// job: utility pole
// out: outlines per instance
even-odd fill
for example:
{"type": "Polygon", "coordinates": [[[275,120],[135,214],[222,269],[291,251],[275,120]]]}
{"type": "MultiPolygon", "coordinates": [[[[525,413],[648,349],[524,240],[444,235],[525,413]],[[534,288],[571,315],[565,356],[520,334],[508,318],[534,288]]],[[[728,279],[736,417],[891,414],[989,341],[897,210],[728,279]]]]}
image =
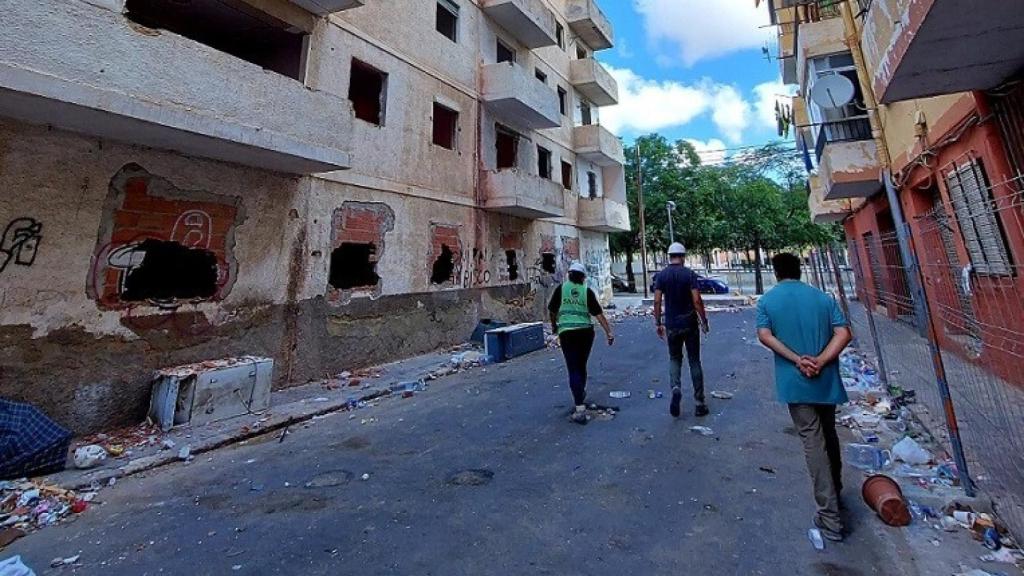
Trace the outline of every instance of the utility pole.
{"type": "Polygon", "coordinates": [[[644,299],[648,298],[649,294],[648,289],[648,279],[647,256],[646,239],[645,216],[645,207],[643,189],[642,158],[640,146],[642,146],[638,137],[636,144],[637,168],[638,204],[638,211],[640,222],[641,256],[642,260],[641,264],[642,268],[642,280],[644,288],[644,299]]]}
{"type": "Polygon", "coordinates": [[[676,207],[675,202],[669,200],[666,204],[667,216],[670,234],[670,243],[675,243],[673,220],[673,213],[676,207]]]}

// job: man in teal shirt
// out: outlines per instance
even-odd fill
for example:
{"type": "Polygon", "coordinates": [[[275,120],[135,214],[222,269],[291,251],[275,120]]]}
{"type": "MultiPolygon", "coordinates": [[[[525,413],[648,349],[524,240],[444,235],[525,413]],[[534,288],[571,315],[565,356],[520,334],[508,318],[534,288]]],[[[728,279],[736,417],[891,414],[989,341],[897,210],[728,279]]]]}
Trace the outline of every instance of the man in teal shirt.
{"type": "Polygon", "coordinates": [[[788,405],[793,422],[803,442],[806,460],[814,487],[817,512],[814,523],[826,538],[840,542],[843,537],[843,526],[839,511],[839,495],[842,489],[841,452],[836,429],[836,406],[849,401],[839,374],[838,357],[852,338],[847,322],[834,299],[823,292],[800,281],[802,264],[797,256],[785,252],[774,257],[772,261],[779,284],[759,300],[757,310],[758,339],[775,353],[775,375],[778,400],[788,405]]]}

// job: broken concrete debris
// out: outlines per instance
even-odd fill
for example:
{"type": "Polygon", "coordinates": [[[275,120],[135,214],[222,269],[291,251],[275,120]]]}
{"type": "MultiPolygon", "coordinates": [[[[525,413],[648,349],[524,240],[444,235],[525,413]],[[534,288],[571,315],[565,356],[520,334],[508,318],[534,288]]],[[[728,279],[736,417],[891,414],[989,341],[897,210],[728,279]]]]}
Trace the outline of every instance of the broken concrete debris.
{"type": "Polygon", "coordinates": [[[101,446],[94,444],[90,444],[75,449],[73,458],[76,468],[81,469],[86,469],[93,468],[108,457],[107,451],[101,446]]]}
{"type": "Polygon", "coordinates": [[[711,392],[710,394],[712,398],[727,400],[734,398],[734,394],[730,392],[716,390],[711,392]]]}

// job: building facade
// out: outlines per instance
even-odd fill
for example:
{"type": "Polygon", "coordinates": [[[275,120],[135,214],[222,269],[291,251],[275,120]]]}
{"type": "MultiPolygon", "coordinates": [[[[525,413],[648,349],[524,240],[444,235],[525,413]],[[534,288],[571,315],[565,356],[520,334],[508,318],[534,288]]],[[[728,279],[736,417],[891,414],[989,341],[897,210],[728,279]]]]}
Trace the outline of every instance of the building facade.
{"type": "Polygon", "coordinates": [[[629,229],[621,141],[600,125],[600,107],[616,103],[618,86],[593,55],[613,45],[613,28],[593,0],[6,0],[5,36],[0,41],[0,202],[0,396],[34,403],[77,432],[138,420],[144,413],[154,368],[247,353],[274,357],[276,387],[463,342],[481,317],[517,321],[539,318],[546,296],[574,259],[587,265],[592,285],[606,300],[612,295],[607,233],[629,229]]]}
{"type": "Polygon", "coordinates": [[[1008,2],[969,3],[928,0],[775,0],[769,5],[779,30],[780,65],[785,80],[800,85],[792,108],[798,143],[816,168],[810,179],[809,207],[815,222],[843,222],[860,286],[869,306],[923,329],[906,258],[916,255],[924,279],[923,286],[943,348],[1019,386],[1024,386],[1020,365],[1024,350],[1024,286],[1018,264],[1024,256],[1024,214],[1022,208],[1024,157],[1024,49],[1024,13],[1008,2]],[[849,84],[853,94],[829,101],[843,90],[836,84],[849,84]],[[905,249],[901,249],[898,228],[907,230],[905,249]],[[899,199],[896,212],[889,198],[899,199]]]}

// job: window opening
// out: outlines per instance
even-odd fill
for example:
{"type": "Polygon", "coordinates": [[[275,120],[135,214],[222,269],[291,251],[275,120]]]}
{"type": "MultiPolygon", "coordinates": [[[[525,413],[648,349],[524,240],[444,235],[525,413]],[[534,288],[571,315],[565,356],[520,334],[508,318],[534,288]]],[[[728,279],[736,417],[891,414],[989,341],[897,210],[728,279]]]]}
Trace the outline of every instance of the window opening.
{"type": "Polygon", "coordinates": [[[568,190],[572,190],[573,188],[572,180],[573,170],[572,164],[563,160],[561,163],[562,183],[564,189],[568,190]]]}
{"type": "Polygon", "coordinates": [[[300,81],[304,80],[304,64],[306,49],[306,33],[244,2],[237,0],[192,0],[185,2],[178,0],[126,0],[125,13],[129,20],[150,28],[167,30],[277,73],[300,81]]]}
{"type": "Polygon", "coordinates": [[[563,49],[565,48],[564,35],[564,26],[560,23],[556,23],[556,38],[557,44],[559,48],[563,49]]]}
{"type": "Polygon", "coordinates": [[[519,269],[516,252],[515,250],[506,250],[506,262],[509,280],[514,281],[518,280],[519,274],[519,269]]]}
{"type": "Polygon", "coordinates": [[[454,150],[456,146],[456,142],[458,118],[458,112],[436,102],[433,105],[433,143],[437,145],[450,150],[454,150]]]}
{"type": "Polygon", "coordinates": [[[514,132],[499,125],[496,128],[496,142],[497,160],[496,164],[498,170],[516,167],[517,163],[518,141],[518,135],[514,132]]]}
{"type": "Polygon", "coordinates": [[[499,63],[503,63],[507,62],[512,63],[516,62],[516,52],[499,38],[496,42],[496,61],[499,63]]]}
{"type": "Polygon", "coordinates": [[[535,77],[541,82],[546,84],[547,80],[547,74],[546,74],[538,68],[539,69],[535,69],[535,77]]]}
{"type": "Polygon", "coordinates": [[[539,146],[537,147],[538,157],[538,174],[541,178],[548,179],[552,179],[552,155],[551,151],[543,147],[539,146]]]}
{"type": "Polygon", "coordinates": [[[353,105],[355,117],[370,123],[380,126],[384,125],[386,109],[386,90],[388,74],[381,71],[359,60],[353,59],[351,68],[349,92],[349,98],[353,105]]]}
{"type": "Polygon", "coordinates": [[[567,115],[568,105],[567,107],[568,94],[566,90],[559,86],[557,89],[559,104],[560,114],[563,116],[567,115]]]}
{"type": "Polygon", "coordinates": [[[449,39],[454,42],[458,42],[458,22],[459,8],[457,4],[450,0],[439,0],[437,4],[436,13],[436,30],[449,39]]]}
{"type": "Polygon", "coordinates": [[[591,199],[598,198],[598,192],[597,177],[596,173],[592,171],[588,171],[587,175],[588,177],[588,194],[591,199]]]}
{"type": "Polygon", "coordinates": [[[556,255],[553,253],[541,253],[541,269],[546,273],[553,274],[557,271],[556,259],[556,255]]]}

